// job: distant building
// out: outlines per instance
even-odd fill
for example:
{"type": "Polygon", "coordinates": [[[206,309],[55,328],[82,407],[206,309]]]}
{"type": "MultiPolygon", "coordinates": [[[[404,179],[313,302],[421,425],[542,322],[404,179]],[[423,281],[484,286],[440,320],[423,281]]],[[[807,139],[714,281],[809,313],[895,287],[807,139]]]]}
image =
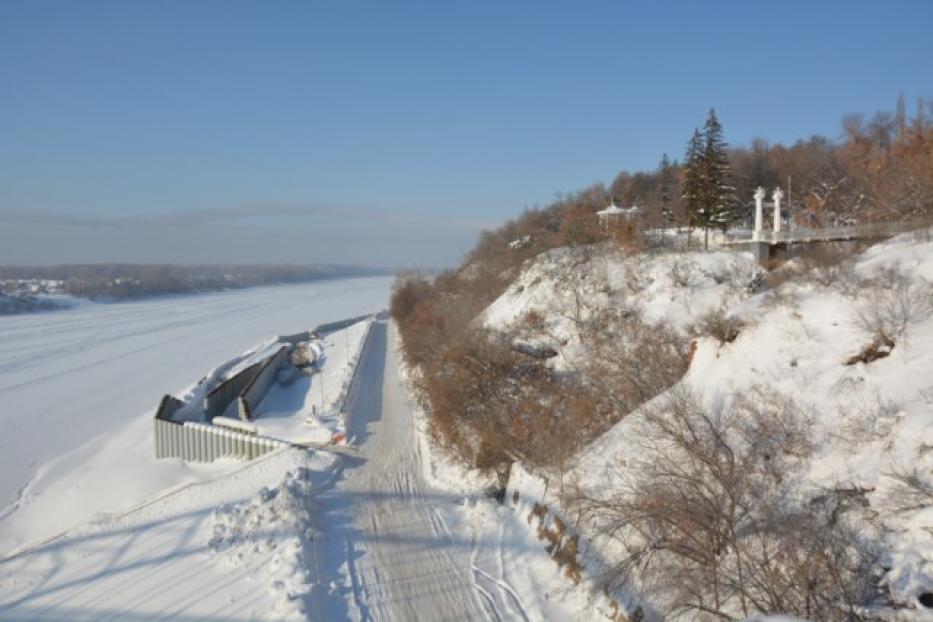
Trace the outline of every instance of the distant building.
{"type": "Polygon", "coordinates": [[[623,222],[629,221],[634,219],[642,213],[642,209],[634,205],[628,208],[620,208],[611,201],[608,207],[596,213],[599,219],[600,225],[607,229],[611,226],[615,226],[623,222]]]}

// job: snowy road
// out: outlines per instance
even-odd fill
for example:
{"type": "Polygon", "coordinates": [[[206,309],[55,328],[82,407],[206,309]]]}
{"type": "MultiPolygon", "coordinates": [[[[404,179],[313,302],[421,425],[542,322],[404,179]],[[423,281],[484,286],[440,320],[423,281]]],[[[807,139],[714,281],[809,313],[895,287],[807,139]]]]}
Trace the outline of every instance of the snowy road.
{"type": "Polygon", "coordinates": [[[424,620],[525,619],[523,607],[508,583],[494,579],[476,565],[477,543],[461,529],[448,529],[444,510],[464,501],[459,497],[437,492],[425,481],[423,463],[407,392],[400,382],[394,342],[387,322],[376,322],[368,347],[362,358],[355,387],[348,405],[348,427],[361,449],[360,458],[349,463],[338,485],[315,498],[315,527],[319,531],[317,555],[325,583],[333,582],[331,597],[322,601],[321,619],[392,620],[424,620]]]}

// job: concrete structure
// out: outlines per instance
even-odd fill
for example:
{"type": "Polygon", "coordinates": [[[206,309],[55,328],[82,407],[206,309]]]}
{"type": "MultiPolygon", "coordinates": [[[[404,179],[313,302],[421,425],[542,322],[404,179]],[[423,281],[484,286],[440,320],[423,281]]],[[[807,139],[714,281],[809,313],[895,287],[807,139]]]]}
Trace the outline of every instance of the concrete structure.
{"type": "Polygon", "coordinates": [[[786,230],[782,228],[781,205],[784,194],[779,187],[772,194],[773,203],[764,203],[765,191],[759,187],[754,194],[755,204],[754,230],[734,230],[725,234],[722,245],[729,246],[752,252],[756,259],[763,264],[767,262],[775,250],[787,251],[791,245],[846,241],[861,239],[877,239],[889,237],[900,233],[933,226],[933,218],[906,221],[878,222],[836,227],[786,230]],[[764,230],[763,225],[763,211],[764,207],[773,207],[773,222],[771,230],[764,230]]]}
{"type": "MultiPolygon", "coordinates": [[[[277,374],[285,366],[290,365],[291,353],[299,343],[310,341],[313,336],[343,329],[373,316],[368,315],[320,325],[312,330],[277,338],[282,344],[273,354],[219,383],[205,395],[202,402],[203,412],[199,411],[193,403],[186,403],[170,395],[163,396],[154,418],[155,458],[180,458],[187,461],[209,462],[221,457],[231,457],[248,460],[278,448],[295,444],[257,435],[257,428],[247,422],[253,419],[256,408],[276,381],[277,374]],[[233,402],[240,420],[226,419],[222,417],[233,402]],[[217,418],[222,425],[210,425],[217,418]]],[[[364,350],[369,338],[369,331],[364,339],[364,350]]]]}
{"type": "Polygon", "coordinates": [[[289,362],[290,347],[283,346],[262,363],[259,369],[237,397],[237,408],[239,418],[244,421],[252,420],[255,408],[261,401],[275,381],[275,376],[281,367],[289,362]]]}
{"type": "Polygon", "coordinates": [[[763,187],[758,187],[754,195],[755,202],[756,206],[755,211],[755,217],[753,235],[752,241],[759,241],[761,238],[761,233],[763,229],[763,202],[765,195],[765,191],[763,187]]]}
{"type": "Polygon", "coordinates": [[[773,230],[776,234],[781,231],[782,216],[781,215],[781,201],[784,195],[782,189],[776,188],[772,195],[773,205],[774,209],[773,214],[773,230]]]}
{"type": "Polygon", "coordinates": [[[206,395],[203,401],[203,407],[206,419],[209,423],[214,417],[223,415],[228,407],[254,379],[262,367],[262,362],[258,362],[246,368],[237,374],[220,383],[206,395]]]}
{"type": "Polygon", "coordinates": [[[163,396],[154,418],[155,458],[180,458],[187,461],[200,462],[210,462],[221,457],[231,457],[248,460],[288,444],[274,439],[261,437],[247,429],[235,430],[228,426],[209,425],[215,417],[220,417],[232,402],[236,399],[238,415],[242,418],[250,419],[254,404],[258,404],[274,383],[276,372],[289,361],[290,346],[282,345],[274,354],[220,383],[206,395],[203,401],[203,423],[180,420],[193,414],[190,408],[185,409],[188,414],[178,414],[187,404],[170,395],[163,396]]]}

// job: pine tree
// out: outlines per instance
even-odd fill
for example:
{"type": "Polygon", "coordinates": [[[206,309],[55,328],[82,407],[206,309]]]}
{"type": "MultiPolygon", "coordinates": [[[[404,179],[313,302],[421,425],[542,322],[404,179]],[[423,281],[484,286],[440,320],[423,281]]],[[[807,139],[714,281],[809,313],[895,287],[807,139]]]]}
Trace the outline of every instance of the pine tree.
{"type": "Polygon", "coordinates": [[[686,202],[691,225],[704,228],[704,247],[708,249],[708,234],[710,228],[717,228],[725,231],[731,223],[735,204],[734,188],[730,184],[731,175],[727,151],[728,146],[723,137],[722,127],[717,118],[713,109],[711,109],[702,134],[696,129],[688,145],[686,160],[687,169],[683,196],[686,202]]]}
{"type": "Polygon", "coordinates": [[[723,137],[723,129],[716,116],[715,110],[711,109],[704,129],[705,139],[704,159],[706,163],[708,190],[708,227],[714,227],[726,232],[732,221],[735,204],[735,189],[731,184],[731,171],[727,150],[728,146],[723,137]]]}
{"type": "Polygon", "coordinates": [[[659,196],[661,212],[661,220],[662,234],[661,239],[663,243],[665,229],[671,227],[674,223],[674,216],[672,208],[673,191],[674,183],[674,174],[673,167],[666,153],[664,153],[659,166],[659,196]]]}
{"type": "Polygon", "coordinates": [[[703,226],[704,203],[703,190],[705,186],[704,147],[703,138],[698,129],[695,129],[693,135],[688,143],[685,159],[685,176],[682,188],[682,197],[686,203],[688,222],[691,227],[703,226]]]}

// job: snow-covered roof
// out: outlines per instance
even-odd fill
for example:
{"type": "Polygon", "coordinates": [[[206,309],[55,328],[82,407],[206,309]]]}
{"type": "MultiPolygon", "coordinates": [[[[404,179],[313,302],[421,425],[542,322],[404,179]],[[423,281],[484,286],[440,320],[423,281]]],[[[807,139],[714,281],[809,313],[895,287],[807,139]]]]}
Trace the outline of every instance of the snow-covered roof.
{"type": "Polygon", "coordinates": [[[604,209],[597,212],[597,215],[602,216],[608,215],[621,214],[627,211],[618,207],[614,204],[610,204],[610,206],[604,209]]]}
{"type": "Polygon", "coordinates": [[[620,208],[613,203],[611,203],[608,207],[597,212],[597,216],[604,217],[612,215],[629,216],[635,215],[641,212],[641,208],[633,205],[631,208],[620,208]]]}

